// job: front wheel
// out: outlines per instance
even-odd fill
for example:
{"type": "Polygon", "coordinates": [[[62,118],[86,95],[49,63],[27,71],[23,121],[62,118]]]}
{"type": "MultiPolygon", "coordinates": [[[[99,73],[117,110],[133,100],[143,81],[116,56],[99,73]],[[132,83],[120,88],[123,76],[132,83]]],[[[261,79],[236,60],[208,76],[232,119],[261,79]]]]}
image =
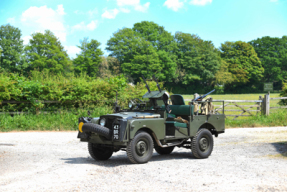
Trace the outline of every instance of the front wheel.
{"type": "Polygon", "coordinates": [[[213,139],[212,135],[210,131],[206,129],[200,129],[197,133],[195,137],[193,137],[192,142],[192,152],[195,157],[200,159],[210,157],[208,156],[212,153],[213,147],[213,139]]]}
{"type": "Polygon", "coordinates": [[[90,154],[93,159],[98,160],[107,160],[112,156],[113,152],[113,148],[107,147],[97,146],[99,145],[94,144],[89,142],[88,145],[88,149],[90,154]]]}
{"type": "Polygon", "coordinates": [[[127,149],[127,155],[129,159],[132,163],[146,163],[151,159],[153,152],[153,141],[150,135],[147,133],[143,131],[139,131],[135,136],[128,144],[127,149]]]}

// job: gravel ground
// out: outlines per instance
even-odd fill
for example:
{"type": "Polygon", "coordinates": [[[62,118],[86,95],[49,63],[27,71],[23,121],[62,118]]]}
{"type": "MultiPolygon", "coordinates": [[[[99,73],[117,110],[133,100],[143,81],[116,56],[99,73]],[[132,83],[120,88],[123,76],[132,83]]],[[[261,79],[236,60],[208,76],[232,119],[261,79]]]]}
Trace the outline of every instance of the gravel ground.
{"type": "Polygon", "coordinates": [[[225,133],[216,138],[213,152],[209,158],[199,160],[194,158],[190,150],[182,148],[176,148],[172,154],[161,156],[154,151],[152,159],[146,164],[131,164],[124,151],[117,152],[107,161],[96,162],[88,155],[87,143],[79,142],[76,132],[20,132],[0,133],[0,191],[118,191],[200,191],[287,191],[287,127],[277,127],[275,128],[259,128],[227,129],[225,133]]]}

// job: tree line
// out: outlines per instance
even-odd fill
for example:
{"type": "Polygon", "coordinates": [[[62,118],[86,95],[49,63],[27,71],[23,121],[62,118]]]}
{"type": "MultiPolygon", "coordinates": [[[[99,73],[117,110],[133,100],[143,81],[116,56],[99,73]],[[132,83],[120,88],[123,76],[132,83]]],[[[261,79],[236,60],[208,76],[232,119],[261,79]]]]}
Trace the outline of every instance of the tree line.
{"type": "Polygon", "coordinates": [[[103,56],[103,51],[99,48],[100,44],[97,40],[84,38],[78,46],[81,51],[74,59],[70,59],[66,51],[59,40],[51,31],[47,30],[43,33],[33,33],[28,45],[24,46],[21,37],[21,30],[9,24],[0,26],[0,72],[20,73],[28,77],[32,70],[47,71],[53,73],[71,74],[69,73],[79,74],[83,73],[96,78],[110,77],[122,74],[131,82],[136,83],[140,81],[142,75],[149,79],[154,74],[160,81],[164,82],[164,86],[175,93],[204,93],[216,87],[218,93],[246,93],[263,92],[263,82],[274,82],[275,89],[281,89],[283,81],[287,79],[287,35],[280,38],[267,36],[248,42],[239,41],[233,42],[226,41],[217,49],[211,41],[203,40],[197,35],[181,32],[177,32],[173,35],[163,27],[153,22],[144,21],[134,24],[133,28],[123,28],[113,33],[107,44],[106,50],[110,53],[108,57],[103,56]]]}

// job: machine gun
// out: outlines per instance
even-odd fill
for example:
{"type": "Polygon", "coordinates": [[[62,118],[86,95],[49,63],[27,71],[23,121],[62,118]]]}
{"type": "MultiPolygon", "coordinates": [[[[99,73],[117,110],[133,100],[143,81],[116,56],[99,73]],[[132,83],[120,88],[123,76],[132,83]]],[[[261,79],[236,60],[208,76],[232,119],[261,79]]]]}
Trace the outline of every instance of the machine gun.
{"type": "Polygon", "coordinates": [[[202,99],[203,99],[208,95],[214,92],[215,90],[215,89],[206,94],[198,97],[191,101],[195,102],[198,101],[202,101],[202,99]]]}
{"type": "Polygon", "coordinates": [[[206,94],[205,95],[199,96],[192,100],[192,103],[195,107],[194,111],[196,111],[196,115],[198,115],[199,107],[197,101],[201,101],[208,95],[214,92],[215,90],[216,89],[213,90],[206,94]]]}
{"type": "Polygon", "coordinates": [[[118,106],[118,100],[117,102],[118,93],[116,90],[116,102],[114,104],[114,111],[115,113],[120,111],[120,106],[118,106]]]}
{"type": "Polygon", "coordinates": [[[150,89],[146,81],[146,80],[142,74],[142,77],[146,85],[145,87],[146,87],[149,93],[151,93],[150,89]]]}
{"type": "Polygon", "coordinates": [[[153,78],[154,80],[157,84],[157,86],[160,92],[162,91],[158,83],[158,81],[155,77],[155,75],[153,75],[153,78]]]}

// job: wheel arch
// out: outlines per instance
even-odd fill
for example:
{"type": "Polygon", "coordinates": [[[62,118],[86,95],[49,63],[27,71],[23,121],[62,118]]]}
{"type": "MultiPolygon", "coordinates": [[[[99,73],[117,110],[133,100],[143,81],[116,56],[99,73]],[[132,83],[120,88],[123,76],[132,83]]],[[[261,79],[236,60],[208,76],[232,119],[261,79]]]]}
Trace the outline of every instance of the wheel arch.
{"type": "Polygon", "coordinates": [[[203,129],[204,128],[209,130],[212,134],[213,135],[217,136],[218,134],[216,128],[210,123],[205,123],[201,125],[198,130],[203,129]]]}
{"type": "Polygon", "coordinates": [[[146,127],[141,127],[143,128],[139,128],[135,133],[136,134],[131,135],[130,134],[130,139],[133,139],[135,135],[140,131],[143,131],[148,133],[151,137],[154,143],[154,145],[157,145],[157,140],[156,142],[157,138],[154,137],[154,133],[151,129],[146,127]]]}

